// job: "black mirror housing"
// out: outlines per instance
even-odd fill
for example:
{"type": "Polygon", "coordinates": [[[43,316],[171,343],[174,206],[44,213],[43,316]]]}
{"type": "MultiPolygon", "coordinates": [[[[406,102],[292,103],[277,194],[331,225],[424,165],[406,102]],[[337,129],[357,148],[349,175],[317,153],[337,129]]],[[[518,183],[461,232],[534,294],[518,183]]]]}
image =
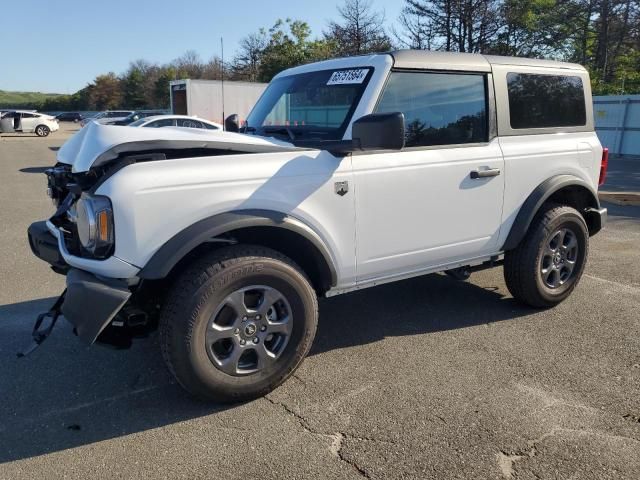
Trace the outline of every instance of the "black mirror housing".
{"type": "Polygon", "coordinates": [[[240,128],[239,116],[237,114],[233,114],[228,116],[225,120],[224,125],[226,131],[231,132],[239,132],[240,128]]]}
{"type": "Polygon", "coordinates": [[[352,138],[353,148],[357,150],[401,150],[405,144],[405,123],[404,114],[400,112],[394,112],[392,113],[382,113],[365,115],[354,122],[352,126],[352,138]]]}

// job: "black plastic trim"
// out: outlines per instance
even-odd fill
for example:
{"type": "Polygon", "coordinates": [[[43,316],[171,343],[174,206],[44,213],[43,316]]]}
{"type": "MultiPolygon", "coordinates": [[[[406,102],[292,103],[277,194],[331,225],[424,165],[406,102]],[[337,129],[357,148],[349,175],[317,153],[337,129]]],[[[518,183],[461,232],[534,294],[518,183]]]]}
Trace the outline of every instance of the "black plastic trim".
{"type": "Polygon", "coordinates": [[[122,280],[101,278],[82,270],[71,268],[68,272],[66,277],[67,291],[61,310],[66,319],[73,324],[79,337],[88,344],[92,344],[103,330],[121,309],[128,300],[132,294],[126,282],[122,280]]]}
{"type": "MultiPolygon", "coordinates": [[[[525,201],[517,215],[506,240],[502,248],[503,251],[510,250],[516,247],[524,237],[534,217],[544,202],[561,189],[572,186],[579,186],[585,188],[590,194],[591,205],[588,206],[592,208],[601,209],[597,195],[589,184],[583,180],[573,175],[558,175],[548,179],[536,187],[525,201]]],[[[590,230],[590,235],[598,232],[590,230]]]]}
{"type": "Polygon", "coordinates": [[[45,221],[39,221],[30,225],[28,229],[28,238],[31,249],[35,256],[48,263],[53,267],[55,271],[62,273],[69,267],[60,253],[58,246],[58,241],[49,230],[45,221]]]}
{"type": "Polygon", "coordinates": [[[331,277],[331,286],[335,286],[337,282],[337,274],[329,249],[313,230],[299,220],[286,214],[269,210],[251,209],[253,210],[242,210],[224,213],[203,219],[180,232],[168,241],[156,252],[139,273],[139,277],[143,279],[161,279],[166,277],[177,263],[195,248],[225,233],[242,228],[263,226],[283,228],[299,234],[308,240],[318,249],[329,269],[331,277]]]}

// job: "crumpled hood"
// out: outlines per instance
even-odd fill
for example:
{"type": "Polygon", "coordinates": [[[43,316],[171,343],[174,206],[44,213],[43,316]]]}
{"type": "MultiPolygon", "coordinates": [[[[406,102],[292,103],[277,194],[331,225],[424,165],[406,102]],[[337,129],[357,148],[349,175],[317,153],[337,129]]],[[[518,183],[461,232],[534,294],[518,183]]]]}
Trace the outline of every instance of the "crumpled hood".
{"type": "Polygon", "coordinates": [[[91,122],[63,144],[57,154],[58,162],[71,165],[74,173],[87,171],[92,167],[101,165],[116,158],[123,153],[168,149],[174,150],[179,149],[207,148],[228,150],[240,153],[263,153],[296,150],[302,150],[289,143],[270,138],[222,131],[203,130],[174,127],[152,128],[104,125],[96,122],[91,122]]]}

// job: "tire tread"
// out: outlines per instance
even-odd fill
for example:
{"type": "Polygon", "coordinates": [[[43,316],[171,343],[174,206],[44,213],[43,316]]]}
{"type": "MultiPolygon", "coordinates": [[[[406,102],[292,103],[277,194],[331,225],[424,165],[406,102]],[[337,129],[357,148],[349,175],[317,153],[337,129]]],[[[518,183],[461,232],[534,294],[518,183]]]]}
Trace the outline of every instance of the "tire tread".
{"type": "MultiPolygon", "coordinates": [[[[545,308],[553,306],[559,303],[571,294],[579,282],[580,272],[578,277],[563,294],[559,301],[550,301],[542,296],[536,282],[538,250],[537,246],[542,238],[546,238],[551,232],[550,224],[560,216],[567,214],[573,214],[583,218],[575,209],[569,206],[553,203],[548,203],[543,206],[533,219],[526,236],[516,248],[505,253],[504,272],[505,282],[509,291],[514,298],[533,307],[540,308],[545,308]]],[[[588,240],[585,244],[584,260],[581,268],[584,269],[588,255],[588,240]]]]}
{"type": "MultiPolygon", "coordinates": [[[[285,255],[266,247],[247,245],[235,245],[221,248],[193,261],[176,279],[165,302],[159,322],[159,341],[162,356],[171,374],[183,388],[195,396],[205,400],[212,400],[210,393],[184,381],[180,372],[184,363],[189,360],[177,354],[171,346],[174,330],[179,323],[186,320],[188,323],[184,340],[188,352],[191,348],[191,334],[195,326],[199,312],[207,298],[200,298],[196,307],[191,309],[188,319],[184,318],[185,306],[188,305],[194,294],[208,283],[210,279],[223,271],[243,262],[269,259],[284,263],[293,269],[299,274],[309,290],[313,291],[309,279],[298,265],[285,255]]],[[[290,367],[267,387],[249,398],[262,396],[268,393],[290,376],[302,360],[290,366],[290,367]]],[[[229,391],[227,395],[216,395],[215,400],[225,402],[236,402],[248,399],[229,391]]],[[[318,304],[316,294],[312,296],[314,315],[318,315],[318,304]]],[[[315,329],[311,334],[315,336],[315,329]]]]}

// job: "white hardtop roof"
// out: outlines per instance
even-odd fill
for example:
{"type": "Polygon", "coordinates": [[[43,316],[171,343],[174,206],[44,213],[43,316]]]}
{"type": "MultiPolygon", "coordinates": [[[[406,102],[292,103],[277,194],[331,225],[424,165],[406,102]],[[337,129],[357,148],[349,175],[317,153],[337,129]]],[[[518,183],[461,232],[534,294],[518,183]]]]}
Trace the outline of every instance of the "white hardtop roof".
{"type": "Polygon", "coordinates": [[[394,68],[405,69],[425,69],[459,71],[491,72],[493,65],[505,65],[542,67],[585,71],[584,67],[578,64],[548,60],[465,53],[418,50],[400,50],[391,52],[342,58],[327,60],[292,68],[280,73],[277,77],[320,70],[372,66],[376,67],[391,60],[394,68]]]}

